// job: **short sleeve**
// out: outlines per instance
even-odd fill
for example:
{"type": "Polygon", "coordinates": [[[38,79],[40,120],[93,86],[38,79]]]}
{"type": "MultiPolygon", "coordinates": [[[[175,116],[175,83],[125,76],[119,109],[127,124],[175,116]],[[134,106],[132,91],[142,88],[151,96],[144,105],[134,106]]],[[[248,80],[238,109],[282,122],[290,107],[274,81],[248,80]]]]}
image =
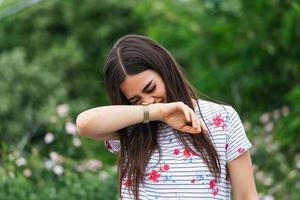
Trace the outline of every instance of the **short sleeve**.
{"type": "Polygon", "coordinates": [[[120,140],[105,140],[104,142],[106,147],[110,152],[115,153],[119,152],[120,150],[120,140]]]}
{"type": "Polygon", "coordinates": [[[228,131],[226,137],[226,147],[225,145],[226,153],[226,161],[227,163],[233,160],[248,150],[252,147],[252,145],[247,137],[244,127],[238,114],[231,106],[230,109],[232,109],[231,115],[229,119],[228,131]]]}
{"type": "MultiPolygon", "coordinates": [[[[104,142],[106,147],[110,152],[115,153],[119,152],[121,148],[120,140],[105,140],[104,142]]],[[[127,134],[130,134],[132,131],[134,127],[134,125],[131,125],[127,127],[126,126],[125,130],[127,134]]]]}

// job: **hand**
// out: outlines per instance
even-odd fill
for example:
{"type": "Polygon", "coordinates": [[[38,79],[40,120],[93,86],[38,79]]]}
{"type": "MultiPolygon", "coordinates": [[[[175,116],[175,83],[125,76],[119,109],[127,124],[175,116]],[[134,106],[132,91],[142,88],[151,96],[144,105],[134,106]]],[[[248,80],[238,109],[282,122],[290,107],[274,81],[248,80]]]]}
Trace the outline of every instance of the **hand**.
{"type": "Polygon", "coordinates": [[[198,134],[202,132],[206,133],[209,131],[208,130],[203,120],[198,118],[193,110],[187,105],[182,102],[174,102],[170,103],[164,103],[161,107],[162,121],[167,124],[171,127],[175,129],[183,132],[187,132],[193,134],[198,134]]]}

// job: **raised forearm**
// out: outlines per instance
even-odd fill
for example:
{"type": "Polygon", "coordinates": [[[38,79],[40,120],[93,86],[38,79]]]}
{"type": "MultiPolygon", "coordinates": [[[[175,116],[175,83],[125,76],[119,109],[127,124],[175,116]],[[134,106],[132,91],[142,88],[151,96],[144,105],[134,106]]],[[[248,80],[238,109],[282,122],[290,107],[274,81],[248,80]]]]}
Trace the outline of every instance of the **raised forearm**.
{"type": "MultiPolygon", "coordinates": [[[[139,123],[143,121],[143,109],[142,105],[114,105],[110,106],[105,106],[93,108],[85,111],[79,114],[76,120],[76,124],[80,134],[83,135],[97,135],[110,133],[131,125],[139,123]]],[[[161,120],[160,104],[150,104],[149,107],[150,120],[161,120]]]]}

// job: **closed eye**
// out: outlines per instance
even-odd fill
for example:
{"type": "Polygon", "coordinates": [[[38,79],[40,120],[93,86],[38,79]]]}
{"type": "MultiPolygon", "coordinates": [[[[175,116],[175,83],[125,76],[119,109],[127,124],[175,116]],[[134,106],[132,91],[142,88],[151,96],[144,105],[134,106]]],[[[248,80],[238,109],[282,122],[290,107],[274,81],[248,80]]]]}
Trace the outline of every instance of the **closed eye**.
{"type": "MultiPolygon", "coordinates": [[[[156,86],[155,84],[150,90],[146,91],[147,93],[151,93],[155,90],[156,86]]],[[[140,101],[132,101],[134,102],[130,102],[133,104],[136,104],[140,101]]]]}
{"type": "Polygon", "coordinates": [[[147,93],[150,93],[154,91],[156,87],[156,85],[154,85],[151,90],[147,91],[147,93]]]}

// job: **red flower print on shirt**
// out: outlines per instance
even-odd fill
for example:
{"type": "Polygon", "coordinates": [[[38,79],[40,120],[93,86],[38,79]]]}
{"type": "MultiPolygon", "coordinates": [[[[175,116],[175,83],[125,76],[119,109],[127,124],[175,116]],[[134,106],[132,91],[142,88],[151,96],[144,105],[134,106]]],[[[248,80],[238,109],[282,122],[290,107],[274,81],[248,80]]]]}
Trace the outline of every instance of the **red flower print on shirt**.
{"type": "Polygon", "coordinates": [[[170,165],[167,164],[160,166],[160,170],[163,171],[168,171],[170,167],[168,166],[170,165]]]}
{"type": "Polygon", "coordinates": [[[212,189],[212,193],[211,193],[214,197],[218,194],[219,190],[217,186],[216,188],[216,183],[215,179],[211,179],[213,180],[210,180],[209,185],[210,185],[210,189],[212,189]]]}
{"type": "Polygon", "coordinates": [[[242,147],[240,147],[239,149],[238,147],[238,152],[241,153],[242,153],[246,150],[242,147]]]}
{"type": "Polygon", "coordinates": [[[181,152],[180,151],[179,149],[174,149],[174,150],[173,154],[176,155],[177,155],[181,152]]]}
{"type": "Polygon", "coordinates": [[[217,186],[216,185],[215,179],[211,179],[213,180],[210,180],[209,184],[211,189],[213,189],[217,186]]]}
{"type": "Polygon", "coordinates": [[[213,119],[213,124],[218,127],[220,127],[222,124],[223,126],[224,120],[221,116],[220,114],[218,115],[216,115],[213,119]]]}
{"type": "Polygon", "coordinates": [[[185,148],[183,152],[184,156],[187,158],[191,157],[191,153],[189,148],[185,148]]]}
{"type": "Polygon", "coordinates": [[[112,148],[111,144],[106,140],[105,141],[105,146],[109,149],[111,150],[112,148]]]}
{"type": "Polygon", "coordinates": [[[193,178],[191,181],[191,183],[195,183],[196,181],[197,180],[193,178]]]}
{"type": "Polygon", "coordinates": [[[149,181],[150,180],[154,182],[158,182],[160,180],[158,180],[161,176],[162,175],[155,170],[153,170],[149,173],[148,174],[149,181]]]}
{"type": "Polygon", "coordinates": [[[225,146],[225,150],[227,150],[229,145],[228,142],[225,146]]]}
{"type": "Polygon", "coordinates": [[[130,181],[129,180],[125,180],[123,183],[123,185],[127,187],[131,186],[130,181]]]}
{"type": "Polygon", "coordinates": [[[214,190],[213,188],[212,194],[214,197],[217,196],[218,192],[220,191],[218,190],[220,189],[216,188],[214,190]]]}
{"type": "Polygon", "coordinates": [[[164,168],[165,171],[169,170],[169,168],[170,168],[168,164],[165,164],[163,168],[164,168]]]}

